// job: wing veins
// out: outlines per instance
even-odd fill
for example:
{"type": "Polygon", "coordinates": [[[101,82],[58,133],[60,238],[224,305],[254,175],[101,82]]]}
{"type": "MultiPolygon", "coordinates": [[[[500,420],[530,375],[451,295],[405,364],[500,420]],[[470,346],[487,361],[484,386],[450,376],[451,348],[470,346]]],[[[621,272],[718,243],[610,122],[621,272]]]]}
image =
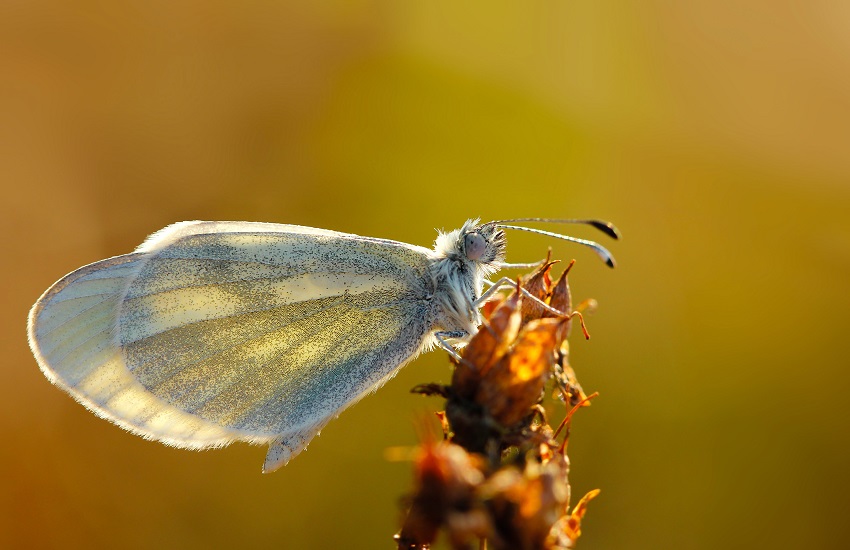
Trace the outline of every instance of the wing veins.
{"type": "MultiPolygon", "coordinates": [[[[125,279],[127,276],[111,276],[105,277],[74,280],[71,284],[92,282],[98,282],[110,280],[125,279]]],[[[57,293],[50,303],[63,303],[78,299],[90,297],[98,295],[106,295],[103,293],[98,293],[86,295],[69,297],[63,299],[59,297],[59,293],[57,293]]]]}
{"type": "Polygon", "coordinates": [[[106,328],[98,332],[91,335],[80,342],[67,351],[60,357],[57,359],[49,361],[50,366],[51,364],[51,370],[56,370],[52,368],[52,366],[54,363],[58,365],[60,363],[69,355],[93,339],[111,331],[111,327],[107,326],[106,328]]]}
{"type": "MultiPolygon", "coordinates": [[[[184,285],[155,291],[148,293],[135,295],[125,300],[124,303],[139,299],[175,291],[186,289],[200,289],[208,287],[213,287],[232,284],[238,284],[244,281],[284,281],[289,279],[293,279],[301,275],[301,273],[290,275],[285,275],[270,277],[266,276],[248,279],[236,279],[231,281],[184,285]]],[[[364,273],[360,273],[352,271],[328,271],[327,273],[335,275],[349,274],[358,275],[367,275],[364,273]]]]}
{"type": "MultiPolygon", "coordinates": [[[[246,315],[271,311],[286,306],[298,304],[306,304],[316,300],[308,300],[306,301],[295,301],[262,309],[255,309],[248,311],[238,312],[209,319],[203,319],[187,322],[178,326],[145,336],[136,340],[125,342],[121,342],[122,346],[137,342],[175,330],[179,328],[196,324],[211,320],[234,319],[246,315]]],[[[359,293],[353,294],[346,291],[341,294],[331,295],[320,299],[326,299],[348,297],[356,297],[371,292],[367,290],[359,293]]],[[[398,303],[404,302],[401,299],[398,303]]],[[[372,306],[376,308],[381,306],[372,306]]]]}
{"type": "MultiPolygon", "coordinates": [[[[101,294],[104,298],[92,305],[80,311],[57,325],[42,333],[38,333],[39,340],[45,338],[51,334],[56,330],[62,327],[69,322],[75,320],[79,316],[102,304],[110,298],[110,294],[101,294]]],[[[87,296],[83,297],[74,298],[74,299],[83,298],[90,298],[93,296],[87,296]]]]}
{"type": "MultiPolygon", "coordinates": [[[[255,264],[273,267],[287,267],[295,264],[270,261],[233,259],[234,258],[219,258],[206,256],[160,255],[155,255],[148,260],[159,261],[177,260],[190,261],[200,261],[223,262],[237,264],[255,264]]],[[[384,257],[379,255],[372,255],[369,257],[381,260],[391,265],[393,264],[384,257]]]]}
{"type": "MultiPolygon", "coordinates": [[[[231,346],[216,352],[199,358],[183,365],[179,372],[181,372],[187,368],[198,364],[215,357],[220,356],[232,350],[237,347],[259,340],[278,330],[280,330],[284,327],[263,332],[256,336],[241,341],[236,345],[231,346]]],[[[329,304],[316,311],[301,317],[292,320],[289,324],[306,319],[332,308],[340,305],[339,300],[336,300],[335,303],[329,304]]],[[[170,378],[151,386],[151,388],[159,388],[170,380],[170,378]]],[[[271,308],[263,311],[272,311],[279,308],[271,308]]],[[[150,363],[140,363],[139,366],[151,364],[150,363]]],[[[177,327],[169,330],[176,330],[181,327],[177,327]]],[[[336,297],[341,299],[341,295],[336,297]]]]}
{"type": "MultiPolygon", "coordinates": [[[[292,349],[314,338],[320,333],[330,329],[328,324],[316,326],[315,330],[303,335],[297,339],[286,343],[286,345],[275,352],[273,356],[260,364],[256,365],[251,368],[251,374],[262,370],[292,349]]],[[[244,379],[237,379],[229,382],[216,393],[204,400],[189,412],[195,412],[200,409],[219,396],[231,389],[235,386],[242,383],[244,379]]],[[[263,402],[265,403],[277,396],[277,391],[274,395],[263,402]]],[[[318,311],[305,318],[308,318],[321,312],[318,311]]],[[[334,306],[330,306],[322,310],[329,309],[334,306]]]]}

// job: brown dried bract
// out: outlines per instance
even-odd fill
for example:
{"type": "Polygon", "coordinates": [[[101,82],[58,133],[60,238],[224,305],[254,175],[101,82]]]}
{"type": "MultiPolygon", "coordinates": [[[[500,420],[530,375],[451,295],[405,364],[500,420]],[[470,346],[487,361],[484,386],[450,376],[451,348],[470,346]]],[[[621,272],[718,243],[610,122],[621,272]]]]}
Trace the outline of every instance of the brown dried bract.
{"type": "Polygon", "coordinates": [[[557,319],[535,319],[523,328],[513,344],[511,353],[504,355],[481,379],[474,401],[489,412],[490,416],[505,428],[510,428],[525,418],[532,412],[532,408],[541,398],[544,386],[550,375],[554,365],[558,331],[565,321],[557,319]]]}
{"type": "MultiPolygon", "coordinates": [[[[530,274],[522,279],[522,286],[533,296],[539,299],[543,302],[548,302],[551,292],[551,279],[549,274],[552,266],[558,262],[549,261],[547,257],[547,261],[530,274]]],[[[538,319],[547,316],[547,311],[540,304],[533,300],[527,299],[523,301],[521,313],[523,325],[534,319],[538,319]]],[[[569,309],[561,310],[568,313],[569,309]]]]}
{"type": "Polygon", "coordinates": [[[455,369],[451,386],[456,396],[465,399],[473,399],[477,388],[483,376],[504,356],[516,338],[520,328],[519,294],[514,293],[511,297],[495,310],[489,319],[483,324],[464,349],[461,362],[455,369]]]}
{"type": "Polygon", "coordinates": [[[581,534],[581,522],[586,512],[588,503],[600,493],[600,489],[596,489],[589,492],[580,500],[569,514],[561,517],[555,524],[551,530],[547,540],[545,548],[553,550],[565,550],[574,548],[577,541],[581,534]]]}
{"type": "MultiPolygon", "coordinates": [[[[575,259],[569,264],[553,287],[552,286],[549,305],[555,309],[569,314],[572,310],[572,300],[571,293],[567,277],[569,272],[575,263],[575,259]]],[[[570,331],[571,319],[568,319],[563,328],[563,333],[559,334],[560,340],[565,340],[570,331]]],[[[546,312],[546,315],[553,315],[549,312],[546,312]]]]}

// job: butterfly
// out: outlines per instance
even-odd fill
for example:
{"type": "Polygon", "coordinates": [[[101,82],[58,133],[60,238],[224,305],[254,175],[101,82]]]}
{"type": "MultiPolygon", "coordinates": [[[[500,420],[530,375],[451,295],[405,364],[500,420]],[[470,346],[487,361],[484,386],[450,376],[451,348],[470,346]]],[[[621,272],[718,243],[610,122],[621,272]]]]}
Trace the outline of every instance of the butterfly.
{"type": "Polygon", "coordinates": [[[499,269],[521,265],[504,263],[506,242],[504,229],[529,231],[588,245],[612,268],[615,262],[600,244],[507,222],[548,221],[589,224],[617,239],[618,231],[610,224],[594,220],[553,220],[522,218],[484,223],[470,219],[459,229],[438,235],[433,249],[393,241],[294,225],[248,222],[180,221],[153,234],[133,252],[87,265],[63,277],[43,294],[29,312],[28,331],[30,347],[46,377],[96,414],[142,437],[189,450],[221,447],[237,441],[269,445],[262,471],[273,472],[299,453],[332,418],[384,383],[421,352],[440,346],[457,355],[450,342],[473,335],[481,321],[478,308],[492,293],[512,280],[488,281],[499,269]]]}

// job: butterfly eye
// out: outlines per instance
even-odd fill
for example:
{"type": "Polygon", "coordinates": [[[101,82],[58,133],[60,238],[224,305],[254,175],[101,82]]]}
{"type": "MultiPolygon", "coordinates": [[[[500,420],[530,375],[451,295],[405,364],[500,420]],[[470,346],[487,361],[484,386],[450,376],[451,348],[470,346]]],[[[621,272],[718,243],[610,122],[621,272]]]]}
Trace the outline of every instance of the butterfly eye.
{"type": "Polygon", "coordinates": [[[484,254],[487,248],[487,242],[481,234],[473,232],[465,235],[464,240],[464,251],[467,258],[471,260],[479,260],[484,254]]]}

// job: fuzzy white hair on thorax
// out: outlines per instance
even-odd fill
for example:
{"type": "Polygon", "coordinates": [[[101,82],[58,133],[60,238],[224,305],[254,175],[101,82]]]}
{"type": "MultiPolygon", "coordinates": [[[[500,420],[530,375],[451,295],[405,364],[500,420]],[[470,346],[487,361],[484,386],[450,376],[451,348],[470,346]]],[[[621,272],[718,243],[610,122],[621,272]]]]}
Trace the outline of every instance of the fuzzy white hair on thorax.
{"type": "Polygon", "coordinates": [[[446,232],[437,229],[438,235],[435,241],[434,250],[439,256],[452,258],[462,255],[461,243],[463,235],[477,227],[479,223],[480,219],[468,219],[461,228],[446,232]]]}

